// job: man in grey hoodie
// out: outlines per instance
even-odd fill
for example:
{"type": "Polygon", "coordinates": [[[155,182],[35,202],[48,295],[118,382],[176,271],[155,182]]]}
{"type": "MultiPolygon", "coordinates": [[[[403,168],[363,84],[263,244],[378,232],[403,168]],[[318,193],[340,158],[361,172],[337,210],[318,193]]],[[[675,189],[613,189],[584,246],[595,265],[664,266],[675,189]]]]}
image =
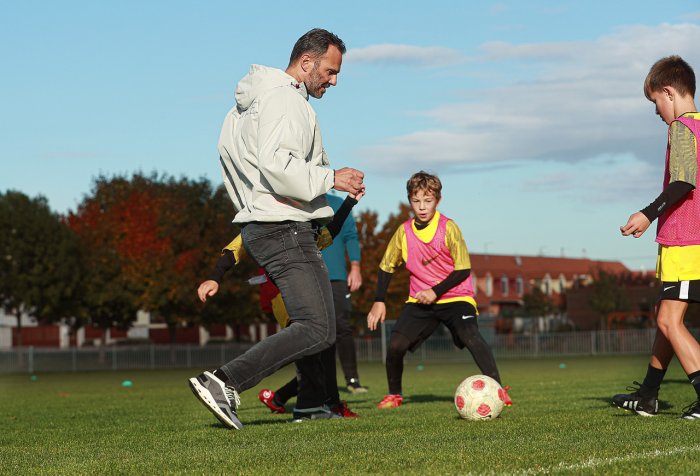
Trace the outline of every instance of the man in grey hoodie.
{"type": "Polygon", "coordinates": [[[291,362],[296,362],[299,384],[299,393],[294,413],[294,420],[329,418],[333,415],[324,404],[325,392],[322,364],[317,354],[335,342],[335,321],[332,292],[327,270],[315,241],[315,227],[329,221],[333,213],[324,196],[331,188],[356,194],[364,190],[363,173],[351,168],[332,170],[323,146],[316,114],[308,102],[308,95],[320,99],[330,86],[336,85],[346,47],[341,39],[324,29],[313,29],[302,36],[295,44],[286,71],[254,64],[236,88],[236,105],[225,117],[219,141],[219,150],[225,185],[236,210],[234,222],[242,225],[242,236],[245,249],[264,269],[280,290],[292,324],[258,343],[242,355],[212,372],[205,372],[188,381],[196,397],[227,427],[239,429],[243,426],[238,417],[239,393],[253,387],[265,377],[291,362]]]}

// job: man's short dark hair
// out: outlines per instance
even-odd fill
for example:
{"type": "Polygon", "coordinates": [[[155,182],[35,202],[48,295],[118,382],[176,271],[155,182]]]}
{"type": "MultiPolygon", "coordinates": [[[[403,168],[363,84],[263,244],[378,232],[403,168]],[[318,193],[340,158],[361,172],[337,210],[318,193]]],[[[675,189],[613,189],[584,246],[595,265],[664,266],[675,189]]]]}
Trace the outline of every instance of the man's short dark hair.
{"type": "Polygon", "coordinates": [[[344,42],[336,35],[324,29],[316,28],[309,31],[299,38],[295,44],[292,51],[289,64],[291,65],[303,55],[308,53],[315,58],[319,58],[326,53],[330,45],[336,46],[343,55],[347,51],[344,42]]]}

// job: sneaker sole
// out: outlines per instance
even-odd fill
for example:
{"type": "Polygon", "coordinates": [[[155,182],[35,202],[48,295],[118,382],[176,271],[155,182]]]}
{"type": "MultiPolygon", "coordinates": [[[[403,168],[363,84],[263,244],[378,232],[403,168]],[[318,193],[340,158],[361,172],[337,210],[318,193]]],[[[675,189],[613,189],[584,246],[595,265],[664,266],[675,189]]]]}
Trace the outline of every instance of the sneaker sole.
{"type": "Polygon", "coordinates": [[[232,420],[225,414],[221,411],[216,403],[211,397],[211,393],[199,383],[196,378],[190,378],[188,381],[190,388],[199,401],[223,424],[227,427],[233,429],[239,429],[243,428],[243,424],[240,421],[236,422],[232,420]]]}
{"type": "Polygon", "coordinates": [[[357,389],[353,387],[348,387],[348,391],[353,395],[362,394],[368,393],[368,390],[365,388],[357,389]]]}
{"type": "Polygon", "coordinates": [[[630,408],[626,408],[619,405],[613,402],[612,405],[613,407],[624,410],[624,411],[636,413],[638,415],[644,417],[653,417],[658,415],[655,413],[649,413],[642,410],[635,410],[630,408]]]}

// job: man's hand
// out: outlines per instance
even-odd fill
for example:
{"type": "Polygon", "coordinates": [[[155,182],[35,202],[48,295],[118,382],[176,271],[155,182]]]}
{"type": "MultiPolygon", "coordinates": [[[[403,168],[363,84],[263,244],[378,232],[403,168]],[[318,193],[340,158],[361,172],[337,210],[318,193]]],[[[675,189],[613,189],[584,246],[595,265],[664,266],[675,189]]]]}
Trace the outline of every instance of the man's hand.
{"type": "Polygon", "coordinates": [[[367,317],[367,323],[369,330],[376,330],[377,326],[379,322],[384,322],[386,315],[386,306],[384,302],[375,302],[372,307],[367,317]]]}
{"type": "Polygon", "coordinates": [[[208,280],[202,283],[201,283],[199,287],[197,292],[199,297],[202,302],[206,302],[208,296],[214,296],[218,291],[219,285],[216,281],[212,280],[208,280]]]}
{"type": "Polygon", "coordinates": [[[336,190],[343,191],[356,195],[364,191],[365,188],[363,183],[364,173],[358,170],[351,168],[343,168],[334,171],[334,187],[336,190]]]}
{"type": "Polygon", "coordinates": [[[637,212],[630,216],[626,224],[620,227],[620,230],[623,236],[627,236],[631,235],[635,238],[640,238],[650,225],[650,222],[646,216],[641,212],[637,212]]]}
{"type": "Polygon", "coordinates": [[[437,296],[433,289],[429,288],[430,289],[423,290],[418,292],[415,297],[420,304],[427,304],[425,305],[433,304],[437,300],[437,296]]]}
{"type": "Polygon", "coordinates": [[[362,280],[360,266],[360,261],[352,261],[351,264],[350,270],[348,274],[347,283],[350,291],[353,292],[357,291],[362,285],[362,280]]]}

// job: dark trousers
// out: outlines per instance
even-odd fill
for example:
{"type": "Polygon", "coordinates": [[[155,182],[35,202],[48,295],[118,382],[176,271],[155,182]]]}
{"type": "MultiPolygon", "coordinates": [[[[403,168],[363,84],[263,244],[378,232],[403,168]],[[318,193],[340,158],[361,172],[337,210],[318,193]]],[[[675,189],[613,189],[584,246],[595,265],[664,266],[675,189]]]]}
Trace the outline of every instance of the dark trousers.
{"type": "MultiPolygon", "coordinates": [[[[340,403],[340,398],[336,380],[336,371],[335,356],[336,350],[335,345],[327,349],[323,350],[320,354],[321,361],[323,366],[323,376],[325,388],[325,399],[324,403],[330,406],[340,403]]],[[[281,387],[275,393],[275,399],[278,404],[283,405],[290,399],[298,395],[300,387],[297,376],[281,387]]],[[[298,398],[296,407],[300,409],[298,398]]]]}
{"type": "Polygon", "coordinates": [[[338,357],[347,383],[352,379],[359,379],[357,368],[357,361],[353,330],[350,320],[351,316],[351,307],[350,292],[346,280],[333,280],[331,284],[333,295],[334,306],[336,315],[336,345],[338,357]]]}
{"type": "Polygon", "coordinates": [[[254,222],[244,225],[242,232],[243,244],[248,253],[265,271],[279,289],[290,319],[290,325],[255,345],[242,355],[221,367],[236,390],[242,392],[252,387],[288,363],[296,362],[299,385],[297,408],[309,408],[322,405],[325,399],[325,387],[323,366],[319,353],[335,343],[336,331],[331,288],[326,266],[317,247],[314,234],[310,224],[305,222],[265,223],[254,222]]]}

